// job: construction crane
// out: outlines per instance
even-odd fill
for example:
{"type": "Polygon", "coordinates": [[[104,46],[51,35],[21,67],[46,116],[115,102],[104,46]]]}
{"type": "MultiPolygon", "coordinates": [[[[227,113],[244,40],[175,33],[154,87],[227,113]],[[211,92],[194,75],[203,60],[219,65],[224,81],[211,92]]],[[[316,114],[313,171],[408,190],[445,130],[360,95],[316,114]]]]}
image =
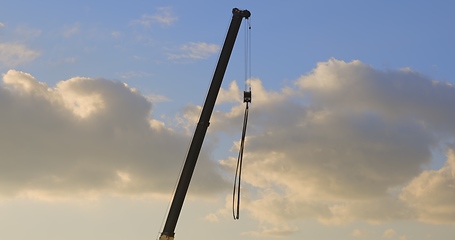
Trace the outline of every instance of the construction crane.
{"type": "Polygon", "coordinates": [[[243,18],[248,19],[252,14],[247,10],[241,10],[235,7],[232,11],[233,15],[219,59],[216,67],[208,93],[189,149],[187,155],[172,201],[163,230],[159,239],[160,240],[173,240],[175,234],[174,232],[183,204],[195,167],[209,124],[209,122],[219,91],[234,45],[243,18]]]}

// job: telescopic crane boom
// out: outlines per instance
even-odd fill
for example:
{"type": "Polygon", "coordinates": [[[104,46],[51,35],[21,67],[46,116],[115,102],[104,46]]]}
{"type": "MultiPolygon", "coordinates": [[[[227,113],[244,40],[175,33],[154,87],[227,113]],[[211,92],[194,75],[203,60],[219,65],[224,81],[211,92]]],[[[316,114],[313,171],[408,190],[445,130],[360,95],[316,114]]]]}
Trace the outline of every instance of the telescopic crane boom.
{"type": "Polygon", "coordinates": [[[189,149],[187,155],[177,186],[165,224],[164,228],[159,240],[173,240],[175,235],[174,231],[182,208],[183,204],[192,176],[209,124],[209,122],[215,103],[232,51],[241,23],[244,18],[248,19],[251,14],[248,10],[240,10],[235,7],[232,11],[233,16],[226,37],[213,77],[196,129],[189,149]]]}

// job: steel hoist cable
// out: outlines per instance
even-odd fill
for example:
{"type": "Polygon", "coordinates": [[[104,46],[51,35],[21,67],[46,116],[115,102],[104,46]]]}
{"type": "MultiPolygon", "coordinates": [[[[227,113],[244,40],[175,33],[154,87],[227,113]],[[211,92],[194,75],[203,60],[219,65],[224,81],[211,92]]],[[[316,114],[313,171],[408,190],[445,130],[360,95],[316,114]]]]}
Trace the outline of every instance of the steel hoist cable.
{"type": "Polygon", "coordinates": [[[245,36],[245,81],[244,102],[246,105],[244,113],[244,117],[241,137],[236,167],[234,184],[233,191],[232,207],[234,220],[239,219],[240,207],[240,203],[241,181],[242,173],[243,157],[248,119],[249,109],[249,103],[251,103],[251,86],[250,82],[251,76],[251,35],[250,31],[251,27],[249,20],[247,18],[248,23],[246,27],[245,36]]]}
{"type": "Polygon", "coordinates": [[[237,162],[235,176],[233,194],[233,215],[234,219],[239,219],[240,205],[241,178],[242,170],[243,158],[244,146],[247,127],[248,115],[249,108],[248,103],[247,101],[244,116],[244,117],[241,140],[237,162]]]}

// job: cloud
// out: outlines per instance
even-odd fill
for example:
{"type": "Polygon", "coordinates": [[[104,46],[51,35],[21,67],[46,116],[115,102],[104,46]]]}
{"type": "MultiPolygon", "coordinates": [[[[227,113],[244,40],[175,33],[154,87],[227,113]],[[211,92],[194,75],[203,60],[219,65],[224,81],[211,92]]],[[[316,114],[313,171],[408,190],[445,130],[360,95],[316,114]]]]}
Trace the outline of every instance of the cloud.
{"type": "Polygon", "coordinates": [[[157,14],[151,15],[146,14],[142,15],[140,19],[133,20],[132,23],[146,27],[151,27],[154,23],[158,24],[162,26],[169,26],[171,25],[178,20],[178,17],[174,15],[171,7],[159,7],[161,8],[157,8],[158,12],[157,14]]]}
{"type": "Polygon", "coordinates": [[[168,59],[205,59],[219,52],[220,47],[218,46],[219,45],[202,42],[190,42],[190,43],[182,45],[179,49],[179,53],[175,54],[168,54],[168,59]]]}
{"type": "Polygon", "coordinates": [[[383,237],[386,239],[392,239],[405,240],[409,239],[404,235],[398,236],[397,232],[394,229],[390,228],[386,230],[385,230],[383,234],[383,237]]]}
{"type": "Polygon", "coordinates": [[[455,120],[455,113],[452,109],[452,104],[455,100],[455,88],[450,83],[434,81],[423,75],[408,68],[392,71],[379,71],[359,61],[348,63],[332,59],[327,62],[319,63],[312,73],[302,77],[296,82],[297,86],[320,106],[330,106],[343,110],[347,108],[354,109],[358,112],[373,110],[379,113],[385,118],[392,120],[416,117],[424,121],[436,130],[450,131],[453,135],[455,128],[452,124],[455,120]]]}
{"type": "Polygon", "coordinates": [[[163,95],[152,94],[144,96],[145,97],[146,97],[149,101],[157,103],[158,102],[166,102],[170,101],[170,99],[163,95]]]}
{"type": "MultiPolygon", "coordinates": [[[[177,178],[189,140],[188,136],[171,130],[163,123],[150,117],[152,113],[152,103],[137,91],[118,81],[77,77],[59,82],[52,88],[36,80],[32,75],[10,69],[3,77],[3,83],[0,88],[0,144],[2,148],[0,155],[0,195],[5,197],[24,196],[47,200],[69,197],[77,195],[91,197],[103,194],[115,194],[135,196],[146,195],[155,196],[168,195],[177,178]]],[[[199,165],[192,183],[192,194],[214,194],[224,188],[224,181],[217,174],[217,167],[209,157],[210,145],[206,145],[201,154],[199,165]]]]}
{"type": "Polygon", "coordinates": [[[267,237],[278,238],[290,236],[290,235],[294,234],[299,231],[298,228],[294,227],[281,227],[283,228],[278,227],[274,227],[272,228],[264,228],[260,231],[256,232],[257,231],[247,232],[243,233],[243,235],[248,235],[256,237],[262,237],[260,238],[267,237]]]}
{"type": "Polygon", "coordinates": [[[238,103],[243,101],[240,90],[236,82],[234,81],[229,84],[229,88],[227,89],[225,89],[221,88],[218,95],[216,102],[216,104],[229,103],[238,103]]]}
{"type": "MultiPolygon", "coordinates": [[[[374,223],[403,219],[420,219],[429,218],[421,210],[427,206],[426,199],[436,195],[436,206],[442,206],[432,217],[447,223],[455,221],[451,206],[455,199],[450,183],[454,179],[447,173],[452,172],[451,157],[447,160],[449,165],[437,172],[421,172],[433,160],[432,149],[454,138],[455,106],[455,88],[448,83],[435,81],[419,73],[409,70],[378,70],[359,61],[348,62],[332,59],[326,62],[319,63],[313,71],[297,79],[294,86],[289,86],[277,91],[271,91],[264,88],[259,80],[252,80],[253,100],[250,109],[250,115],[244,160],[245,199],[244,211],[260,222],[262,227],[273,229],[278,226],[292,228],[295,222],[307,219],[317,219],[324,224],[344,224],[358,220],[374,223]]],[[[210,129],[229,132],[240,131],[243,104],[239,103],[228,112],[216,111],[210,129]]],[[[220,161],[227,171],[233,171],[236,159],[229,157],[220,161]]],[[[232,151],[238,150],[238,143],[234,143],[232,151]]]]}
{"type": "Polygon", "coordinates": [[[370,235],[371,234],[367,231],[362,230],[358,229],[354,229],[351,234],[353,237],[358,238],[364,238],[370,235]]]}
{"type": "Polygon", "coordinates": [[[118,38],[122,36],[122,33],[118,31],[113,31],[112,33],[111,31],[111,36],[114,38],[118,38]]]}
{"type": "Polygon", "coordinates": [[[417,210],[419,220],[432,223],[455,223],[455,207],[454,203],[455,197],[455,153],[453,149],[448,150],[447,163],[440,170],[428,170],[424,171],[410,182],[403,190],[401,195],[401,199],[417,210]]]}
{"type": "Polygon", "coordinates": [[[15,35],[17,35],[20,39],[24,40],[28,40],[36,38],[40,36],[42,32],[42,30],[28,27],[26,26],[20,26],[15,29],[15,35]]]}
{"type": "Polygon", "coordinates": [[[152,76],[152,74],[150,73],[145,72],[141,71],[129,71],[127,72],[116,72],[116,75],[123,79],[138,78],[143,78],[152,76]]]}
{"type": "Polygon", "coordinates": [[[393,229],[387,229],[383,234],[383,236],[389,239],[395,237],[397,234],[395,230],[393,229]]]}
{"type": "MultiPolygon", "coordinates": [[[[251,79],[253,93],[244,159],[242,212],[259,222],[259,230],[244,233],[255,236],[287,236],[299,231],[298,224],[314,218],[323,224],[339,225],[357,221],[364,221],[372,224],[400,220],[414,220],[436,223],[455,223],[453,185],[455,172],[454,153],[455,88],[450,84],[433,80],[409,69],[382,71],[358,61],[347,62],[331,59],[317,65],[311,72],[296,79],[293,85],[277,90],[267,90],[258,79],[251,79]],[[446,163],[441,169],[425,170],[433,160],[432,151],[443,146],[448,150],[446,163]]],[[[3,84],[0,90],[0,143],[4,150],[0,154],[0,194],[10,196],[20,195],[44,197],[84,193],[90,196],[103,193],[137,195],[144,194],[159,195],[169,191],[177,176],[180,164],[189,141],[189,135],[170,128],[166,123],[153,118],[152,101],[156,101],[117,81],[76,77],[58,83],[54,88],[41,83],[28,74],[12,70],[3,76],[3,84]]],[[[209,158],[216,141],[208,141],[202,152],[191,188],[199,194],[219,193],[225,189],[224,177],[233,172],[236,158],[223,156],[218,165],[209,158]]],[[[232,83],[220,92],[219,104],[224,104],[222,108],[215,109],[209,130],[210,134],[240,132],[244,107],[237,84],[232,83]]],[[[179,121],[187,127],[189,122],[194,122],[200,111],[200,106],[186,106],[179,121]]],[[[225,207],[207,215],[208,220],[222,222],[231,205],[227,202],[225,207]]],[[[232,155],[238,150],[238,142],[233,142],[232,155]]],[[[352,234],[361,237],[363,232],[356,231],[352,234]]],[[[393,238],[407,239],[397,233],[393,238]]]]}
{"type": "Polygon", "coordinates": [[[33,60],[39,56],[40,52],[33,50],[29,48],[25,45],[17,43],[0,43],[0,66],[10,67],[14,67],[25,63],[33,60]]]}
{"type": "Polygon", "coordinates": [[[66,26],[63,30],[63,33],[62,33],[65,38],[69,38],[75,35],[80,32],[80,27],[78,23],[74,24],[70,26],[66,26]]]}
{"type": "Polygon", "coordinates": [[[0,23],[0,28],[5,26],[5,24],[1,22],[0,23]]]}
{"type": "Polygon", "coordinates": [[[172,13],[172,8],[170,7],[158,7],[160,8],[156,8],[161,12],[152,16],[152,17],[155,21],[165,25],[170,25],[179,19],[172,13]]]}

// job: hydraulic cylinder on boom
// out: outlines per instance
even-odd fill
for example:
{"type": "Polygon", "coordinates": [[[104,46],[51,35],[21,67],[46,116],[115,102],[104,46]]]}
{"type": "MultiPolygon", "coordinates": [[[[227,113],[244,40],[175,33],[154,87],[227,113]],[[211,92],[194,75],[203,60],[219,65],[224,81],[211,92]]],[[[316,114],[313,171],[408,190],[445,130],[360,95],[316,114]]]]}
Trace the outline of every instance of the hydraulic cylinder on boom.
{"type": "Polygon", "coordinates": [[[248,10],[240,10],[235,7],[232,11],[233,15],[226,37],[212,80],[203,108],[198,122],[195,131],[176,189],[173,198],[167,217],[164,228],[159,239],[160,240],[173,240],[175,235],[174,231],[180,214],[187,191],[191,180],[198,157],[209,125],[209,122],[219,91],[234,45],[243,18],[248,19],[251,14],[248,10]]]}

